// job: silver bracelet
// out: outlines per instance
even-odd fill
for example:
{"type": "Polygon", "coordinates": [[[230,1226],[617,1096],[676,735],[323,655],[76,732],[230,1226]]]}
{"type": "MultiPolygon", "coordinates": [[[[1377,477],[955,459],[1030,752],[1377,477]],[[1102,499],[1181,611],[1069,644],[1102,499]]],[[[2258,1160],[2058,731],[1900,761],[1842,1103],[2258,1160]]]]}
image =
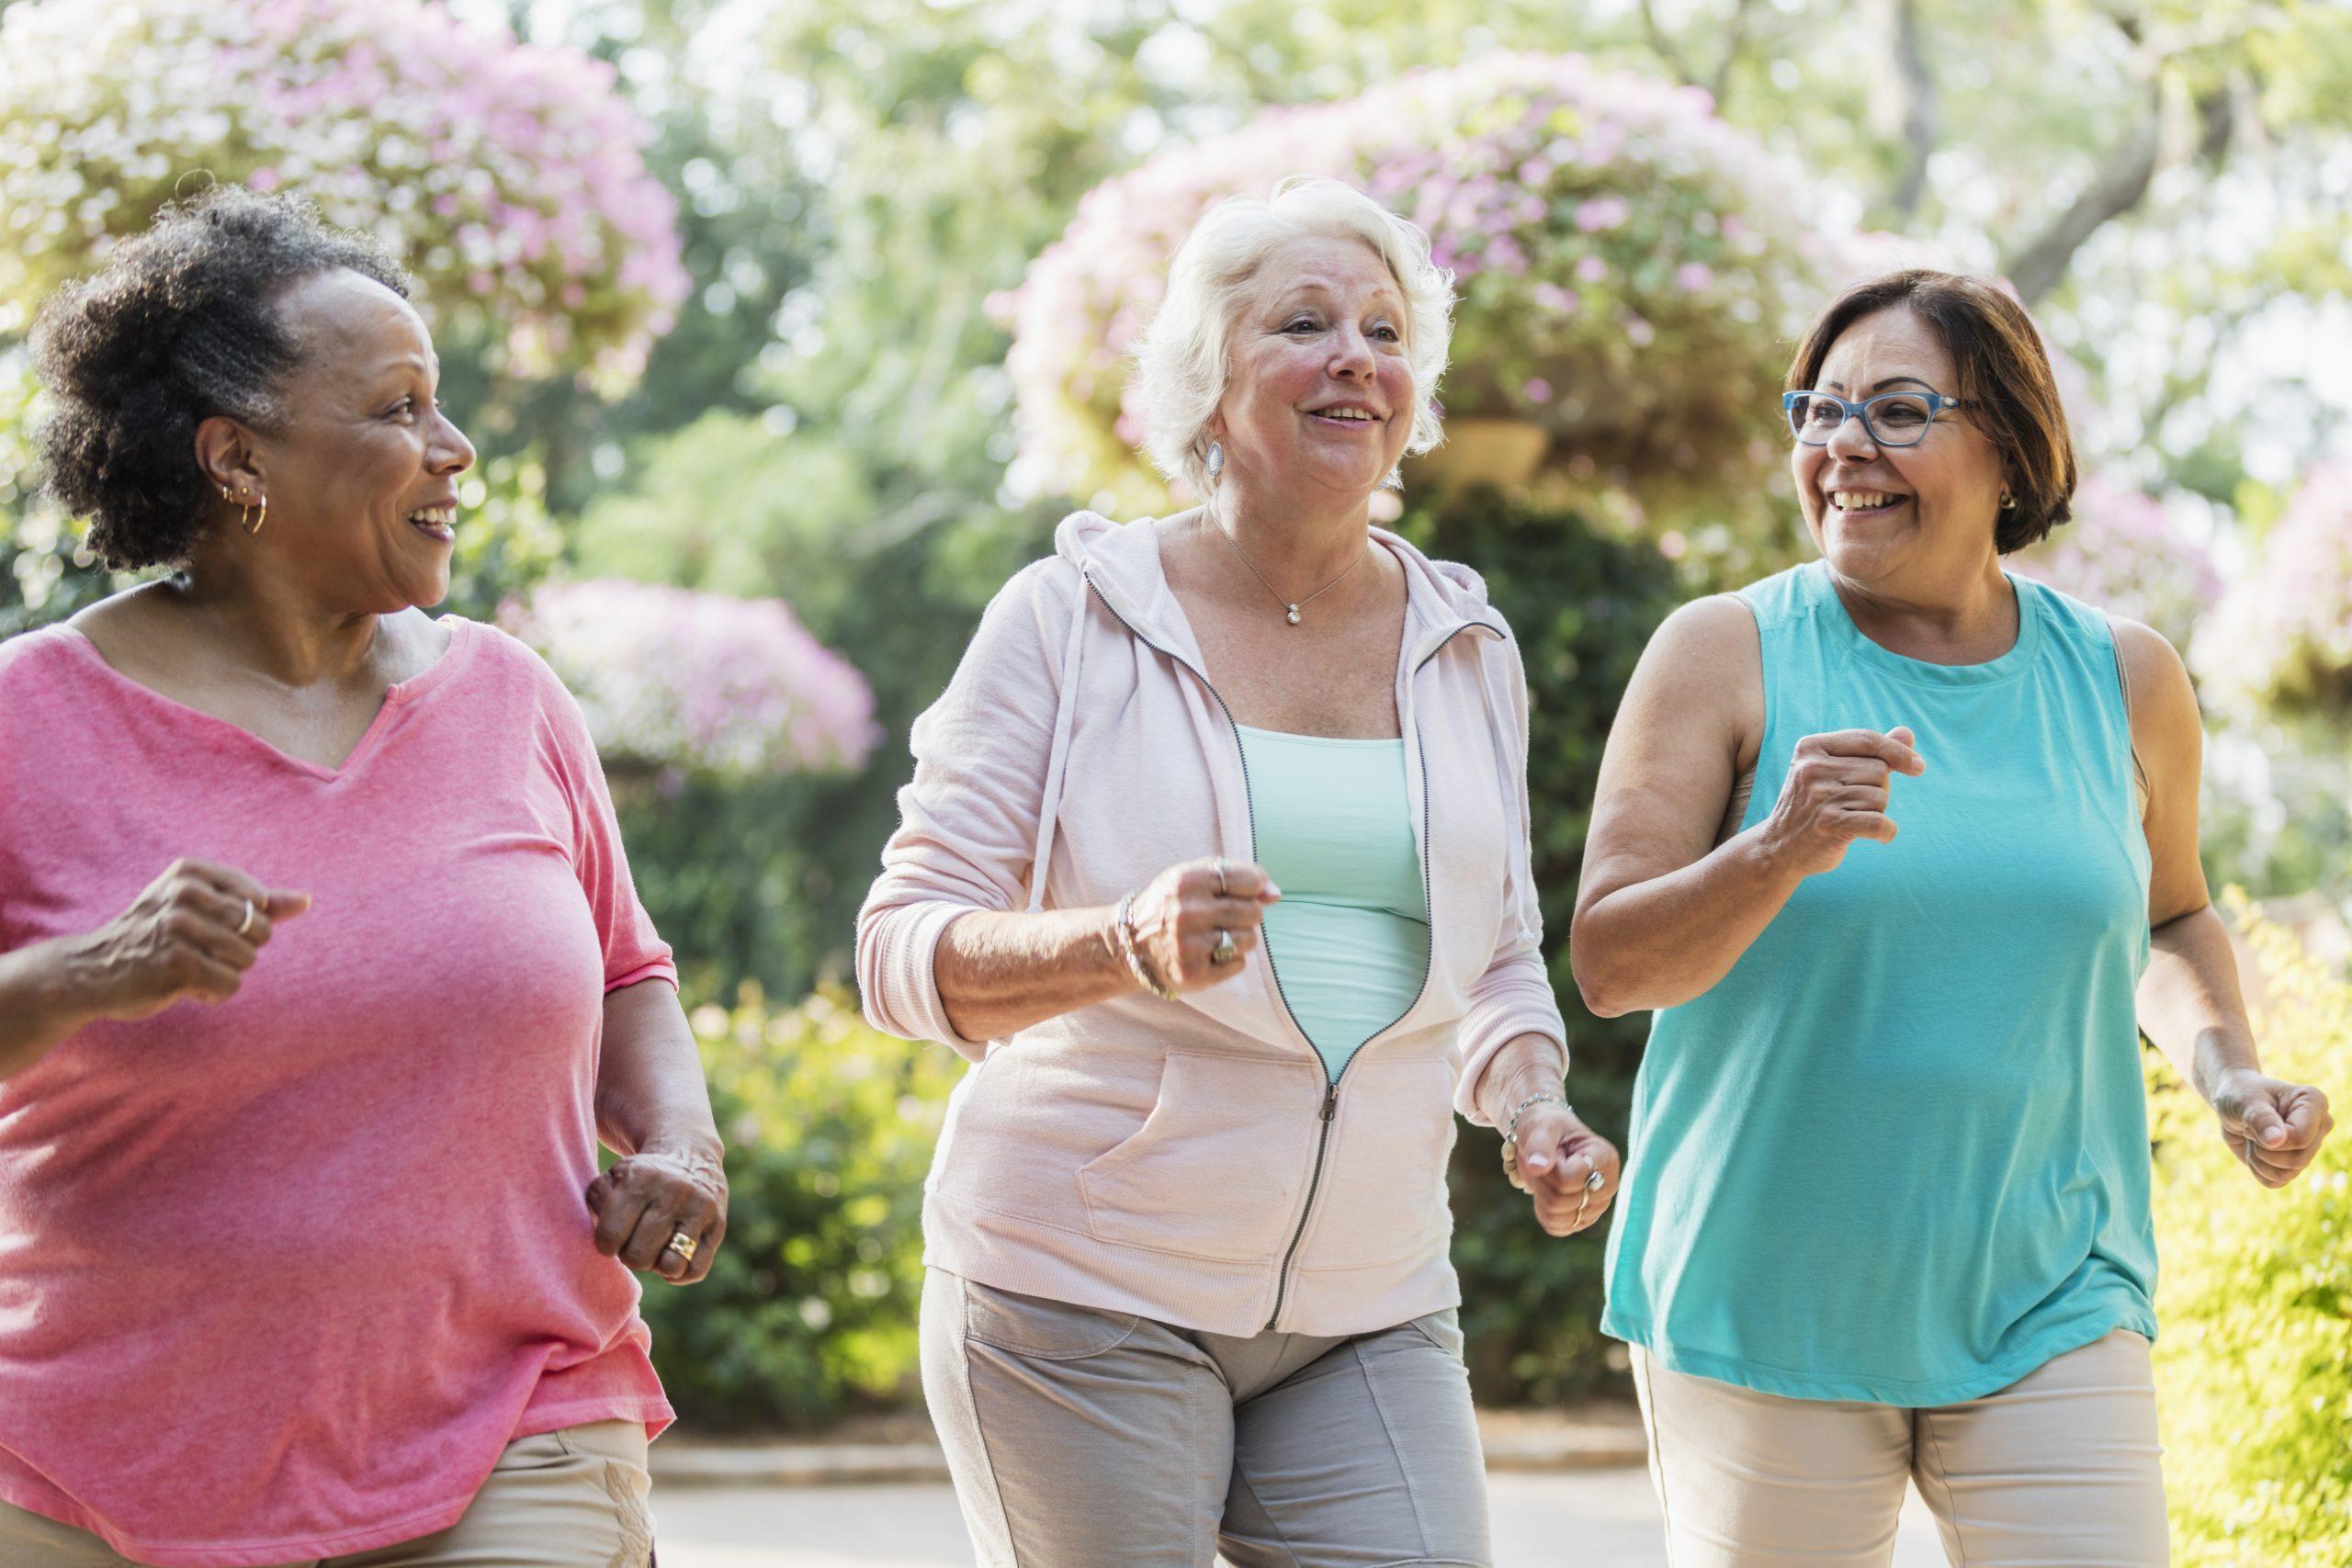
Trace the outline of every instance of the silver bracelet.
{"type": "Polygon", "coordinates": [[[1131,908],[1136,895],[1131,892],[1121,900],[1116,911],[1115,927],[1121,954],[1134,976],[1148,991],[1164,1000],[1179,1000],[1182,993],[1163,986],[1150,971],[1139,951],[1132,920],[1131,908]]]}
{"type": "Polygon", "coordinates": [[[1560,1091],[1545,1091],[1526,1097],[1511,1109],[1507,1119],[1507,1127],[1502,1140],[1510,1155],[1515,1155],[1517,1144],[1517,1129],[1520,1117],[1527,1110],[1543,1103],[1557,1103],[1573,1115],[1573,1107],[1560,1091]]]}

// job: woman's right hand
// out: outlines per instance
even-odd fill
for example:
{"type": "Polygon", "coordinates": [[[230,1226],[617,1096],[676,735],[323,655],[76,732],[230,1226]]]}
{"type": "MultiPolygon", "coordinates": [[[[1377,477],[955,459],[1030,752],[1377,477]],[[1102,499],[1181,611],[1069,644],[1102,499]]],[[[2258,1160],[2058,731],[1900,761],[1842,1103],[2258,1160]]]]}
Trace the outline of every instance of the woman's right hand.
{"type": "Polygon", "coordinates": [[[1180,863],[1161,873],[1135,897],[1130,911],[1139,956],[1153,976],[1170,991],[1193,991],[1230,979],[1244,970],[1248,954],[1260,945],[1264,908],[1283,897],[1262,868],[1251,863],[1212,858],[1180,863]],[[1221,962],[1213,957],[1221,931],[1232,933],[1232,957],[1221,962]]]}
{"type": "Polygon", "coordinates": [[[1898,829],[1889,811],[1892,775],[1895,771],[1917,776],[1926,771],[1909,728],[1899,726],[1885,733],[1857,729],[1806,736],[1796,741],[1780,797],[1762,828],[1776,857],[1799,876],[1817,874],[1838,867],[1849,847],[1859,838],[1891,843],[1898,829]]]}
{"type": "Polygon", "coordinates": [[[123,914],[74,943],[74,968],[81,974],[89,1010],[95,1017],[129,1022],[151,1017],[184,998],[217,1004],[235,995],[277,921],[299,916],[311,907],[309,894],[270,889],[231,868],[185,859],[174,862],[123,914]]]}

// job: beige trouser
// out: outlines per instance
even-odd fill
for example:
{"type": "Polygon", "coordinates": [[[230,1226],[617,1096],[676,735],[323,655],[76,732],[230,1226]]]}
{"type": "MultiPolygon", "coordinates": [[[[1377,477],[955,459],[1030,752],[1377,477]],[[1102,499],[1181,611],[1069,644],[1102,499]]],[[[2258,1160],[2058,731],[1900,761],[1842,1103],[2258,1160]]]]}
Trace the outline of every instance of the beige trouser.
{"type": "MultiPolygon", "coordinates": [[[[458,1523],[444,1530],[394,1546],[307,1562],[320,1568],[646,1568],[650,1560],[652,1520],[648,1506],[647,1437],[641,1422],[614,1420],[582,1425],[511,1442],[458,1523]]],[[[137,1561],[118,1554],[92,1534],[0,1502],[0,1563],[9,1568],[120,1568],[137,1561]]]]}
{"type": "Polygon", "coordinates": [[[1668,1370],[1636,1348],[1634,1371],[1651,1443],[1651,1469],[1667,1523],[1670,1568],[1883,1568],[1891,1559],[1906,1480],[1913,1481],[1938,1520],[1949,1561],[1964,1568],[2161,1568],[2169,1561],[2149,1344],[2138,1334],[2120,1329],[1984,1397],[1933,1408],[1787,1398],[1668,1370]]]}

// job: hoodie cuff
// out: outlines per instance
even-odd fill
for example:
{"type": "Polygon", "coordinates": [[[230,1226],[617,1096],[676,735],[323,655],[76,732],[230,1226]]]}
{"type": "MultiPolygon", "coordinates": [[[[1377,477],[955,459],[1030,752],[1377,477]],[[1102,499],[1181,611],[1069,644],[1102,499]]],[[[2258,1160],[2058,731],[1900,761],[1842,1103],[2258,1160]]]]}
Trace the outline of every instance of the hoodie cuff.
{"type": "Polygon", "coordinates": [[[944,901],[899,907],[880,916],[872,935],[872,964],[864,981],[863,1010],[867,1021],[878,1030],[899,1037],[936,1042],[976,1062],[986,1055],[989,1042],[967,1040],[955,1030],[938,987],[935,967],[936,946],[948,927],[964,915],[978,912],[976,907],[944,901]]]}
{"type": "Polygon", "coordinates": [[[1465,1031],[1464,1066],[1459,1078],[1454,1102],[1456,1111],[1475,1126],[1493,1125],[1479,1109],[1478,1095],[1485,1074],[1508,1043],[1523,1036],[1539,1036],[1557,1053],[1560,1077],[1565,1080],[1569,1062],[1563,1021],[1555,1006],[1520,1005],[1495,1010],[1477,1019],[1475,1032],[1465,1031]]]}

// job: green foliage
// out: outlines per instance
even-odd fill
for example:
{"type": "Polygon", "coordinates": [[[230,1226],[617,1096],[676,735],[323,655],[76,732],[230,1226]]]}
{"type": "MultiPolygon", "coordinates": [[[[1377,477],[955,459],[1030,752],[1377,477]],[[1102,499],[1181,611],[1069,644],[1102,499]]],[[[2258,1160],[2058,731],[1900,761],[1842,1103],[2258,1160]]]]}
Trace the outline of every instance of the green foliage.
{"type": "Polygon", "coordinates": [[[884,739],[865,772],[852,778],[789,778],[729,787],[692,782],[623,798],[620,814],[641,897],[681,956],[691,995],[723,995],[747,978],[779,995],[797,994],[814,981],[845,979],[854,917],[897,819],[895,790],[912,769],[906,739],[913,719],[943,689],[989,597],[1021,565],[1048,548],[1054,509],[1006,510],[985,499],[880,472],[843,432],[779,432],[751,415],[717,412],[641,447],[632,486],[592,504],[573,536],[582,571],[787,601],[814,637],[851,656],[872,686],[884,739]]]}
{"type": "Polygon", "coordinates": [[[941,1047],[903,1043],[867,1029],[846,997],[821,992],[790,1010],[772,1010],[752,991],[733,1010],[707,1005],[693,1014],[723,1139],[731,1196],[729,1235],[707,1280],[684,1292],[650,1283],[643,1308],[654,1338],[654,1361],[674,1405],[700,1428],[816,1427],[861,1406],[911,1398],[915,1381],[915,1322],[922,1280],[920,1224],[921,1183],[961,1060],[941,1047]]]}
{"type": "MultiPolygon", "coordinates": [[[[2151,1068],[2156,1163],[2155,1203],[2163,1267],[2158,1303],[2161,1335],[2155,1352],[2177,1559],[2186,1568],[2337,1568],[2352,1558],[2352,1147],[2339,1133],[2298,1182],[2276,1191],[2261,1188],[2219,1138],[2210,1111],[2174,1076],[2151,1068]]],[[[2275,1076],[2329,1087],[2341,1100],[2352,1068],[2352,983],[2315,964],[2289,932],[2262,923],[2241,895],[2230,900],[2259,958],[2272,1000],[2261,1022],[2265,1067],[2275,1076]]]]}
{"type": "MultiPolygon", "coordinates": [[[[1571,1036],[1571,1096],[1590,1125],[1622,1144],[1645,1027],[1642,1019],[1600,1020],[1582,1009],[1569,967],[1566,942],[1602,748],[1634,663],[1657,623],[1681,596],[1668,563],[1649,545],[1610,538],[1576,515],[1535,511],[1487,489],[1406,516],[1399,527],[1434,555],[1464,562],[1485,575],[1491,600],[1511,624],[1527,669],[1531,710],[1529,773],[1535,875],[1543,907],[1547,960],[1571,1036]]],[[[1549,1401],[1587,1392],[1610,1380],[1610,1348],[1599,1334],[1605,1225],[1565,1242],[1547,1236],[1533,1221],[1527,1199],[1504,1179],[1495,1134],[1464,1129],[1450,1175],[1456,1224],[1453,1256],[1463,1281],[1463,1317],[1475,1388],[1482,1398],[1510,1403],[1549,1401]]]]}

